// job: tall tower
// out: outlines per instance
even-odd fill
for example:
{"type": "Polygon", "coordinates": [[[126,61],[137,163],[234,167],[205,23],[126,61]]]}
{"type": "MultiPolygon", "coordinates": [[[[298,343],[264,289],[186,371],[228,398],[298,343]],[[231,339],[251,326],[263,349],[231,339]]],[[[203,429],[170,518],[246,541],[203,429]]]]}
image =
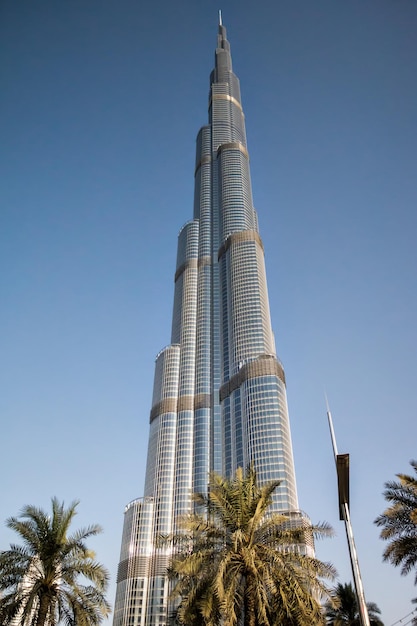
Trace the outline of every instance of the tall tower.
{"type": "Polygon", "coordinates": [[[171,343],[158,354],[156,361],[144,496],[126,506],[114,616],[114,626],[157,626],[167,623],[168,585],[165,573],[170,556],[169,551],[155,546],[155,537],[175,532],[177,517],[192,510],[192,492],[206,492],[210,470],[231,476],[238,467],[254,463],[259,481],[280,480],[273,504],[275,511],[289,511],[291,518],[300,519],[297,496],[283,367],[277,358],[270,317],[263,248],[252,198],[248,151],[239,82],[233,71],[229,43],[220,19],[214,68],[211,73],[207,124],[198,132],[195,171],[194,217],[179,231],[171,343]]]}

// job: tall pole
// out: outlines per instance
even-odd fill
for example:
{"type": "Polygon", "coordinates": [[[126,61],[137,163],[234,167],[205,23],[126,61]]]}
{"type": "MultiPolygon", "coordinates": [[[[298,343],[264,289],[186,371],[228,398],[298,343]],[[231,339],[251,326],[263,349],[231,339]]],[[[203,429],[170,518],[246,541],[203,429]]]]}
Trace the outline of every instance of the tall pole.
{"type": "Polygon", "coordinates": [[[350,517],[349,508],[348,483],[348,455],[338,455],[336,440],[330,409],[326,397],[327,409],[327,414],[338,478],[339,503],[341,518],[345,524],[350,559],[356,594],[358,602],[361,626],[370,626],[370,622],[367,608],[365,598],[362,580],[360,572],[359,564],[350,517]],[[346,474],[343,477],[342,473],[346,474]]]}

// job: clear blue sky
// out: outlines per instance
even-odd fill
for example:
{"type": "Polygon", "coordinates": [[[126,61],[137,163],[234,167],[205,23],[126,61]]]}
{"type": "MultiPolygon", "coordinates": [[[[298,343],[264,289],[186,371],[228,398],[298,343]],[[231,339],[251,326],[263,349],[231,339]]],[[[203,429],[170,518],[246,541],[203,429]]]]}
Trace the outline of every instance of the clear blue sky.
{"type": "MultiPolygon", "coordinates": [[[[254,199],[265,247],[272,316],[279,355],[285,365],[300,505],[314,521],[327,520],[336,528],[337,538],[318,545],[318,557],[334,561],[343,582],[351,579],[343,525],[338,519],[336,481],[325,411],[324,389],[329,397],[340,451],[351,454],[351,512],[367,598],[379,604],[386,626],[412,611],[411,598],[417,596],[412,578],[380,560],[384,546],[372,521],[386,506],[381,494],[384,482],[409,469],[409,460],[417,457],[417,307],[416,284],[417,252],[417,1],[406,0],[224,0],[221,7],[211,1],[55,0],[3,0],[0,6],[1,103],[0,214],[0,413],[2,422],[0,519],[16,514],[26,502],[48,507],[51,496],[80,501],[78,525],[100,522],[106,531],[93,545],[113,576],[109,599],[113,602],[125,503],[142,495],[155,355],[170,339],[176,235],[192,214],[195,135],[207,118],[207,97],[220,7],[232,46],[234,68],[241,81],[251,160],[254,199]]],[[[12,536],[1,526],[0,547],[6,548],[12,536]]]]}

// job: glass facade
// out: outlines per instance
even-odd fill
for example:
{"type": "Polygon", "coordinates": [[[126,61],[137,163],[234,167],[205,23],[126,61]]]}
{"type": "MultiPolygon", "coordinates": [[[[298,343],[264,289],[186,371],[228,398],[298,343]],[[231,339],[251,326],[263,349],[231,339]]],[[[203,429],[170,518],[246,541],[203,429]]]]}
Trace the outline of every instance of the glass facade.
{"type": "MultiPolygon", "coordinates": [[[[144,497],[126,506],[114,616],[114,626],[159,626],[167,624],[170,610],[168,585],[165,574],[170,555],[167,549],[158,547],[156,540],[159,535],[175,532],[178,517],[192,510],[192,492],[206,492],[209,472],[213,470],[229,476],[238,468],[254,463],[260,481],[281,480],[273,504],[274,511],[289,511],[292,524],[303,518],[298,507],[284,372],[276,353],[270,317],[263,248],[252,198],[250,170],[239,82],[233,71],[229,44],[224,26],[219,25],[214,71],[210,75],[209,123],[200,129],[197,138],[193,219],[181,229],[178,239],[171,345],[161,351],[156,360],[144,497]]],[[[306,550],[313,552],[313,545],[306,540],[306,550]]]]}

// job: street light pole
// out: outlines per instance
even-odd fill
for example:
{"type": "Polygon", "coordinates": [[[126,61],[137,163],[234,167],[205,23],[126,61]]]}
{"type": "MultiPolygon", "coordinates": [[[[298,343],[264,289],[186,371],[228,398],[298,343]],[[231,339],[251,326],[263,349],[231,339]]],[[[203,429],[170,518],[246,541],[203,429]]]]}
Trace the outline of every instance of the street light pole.
{"type": "Polygon", "coordinates": [[[327,402],[327,414],[331,437],[336,467],[338,482],[339,508],[340,518],[345,524],[350,559],[354,582],[356,594],[358,602],[361,626],[370,626],[370,622],[366,604],[362,580],[360,572],[359,564],[350,517],[349,508],[349,454],[338,455],[336,440],[330,410],[327,402]]]}

